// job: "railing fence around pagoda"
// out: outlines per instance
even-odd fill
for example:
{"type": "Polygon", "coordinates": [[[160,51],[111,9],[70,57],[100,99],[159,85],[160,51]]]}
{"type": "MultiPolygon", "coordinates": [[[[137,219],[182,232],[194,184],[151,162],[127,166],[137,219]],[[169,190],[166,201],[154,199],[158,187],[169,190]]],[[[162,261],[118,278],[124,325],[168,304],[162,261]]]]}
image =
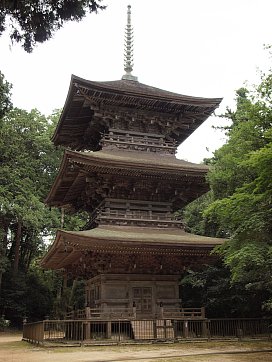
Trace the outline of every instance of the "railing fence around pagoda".
{"type": "Polygon", "coordinates": [[[271,338],[271,319],[246,319],[234,318],[228,319],[162,319],[128,320],[124,319],[116,320],[86,320],[82,319],[74,320],[47,320],[39,322],[25,324],[23,328],[23,339],[33,343],[41,343],[52,342],[52,343],[99,344],[126,343],[133,340],[145,342],[147,341],[186,340],[207,339],[235,338],[239,340],[246,338],[271,338]]]}
{"type": "MultiPolygon", "coordinates": [[[[138,313],[136,307],[128,308],[111,308],[103,309],[86,307],[86,308],[79,310],[74,310],[67,313],[65,319],[113,319],[117,320],[122,319],[139,319],[138,313]]],[[[157,319],[162,319],[169,318],[173,319],[192,318],[190,319],[199,318],[205,319],[205,307],[197,308],[181,308],[169,307],[165,308],[162,306],[158,308],[156,316],[157,319]]]]}

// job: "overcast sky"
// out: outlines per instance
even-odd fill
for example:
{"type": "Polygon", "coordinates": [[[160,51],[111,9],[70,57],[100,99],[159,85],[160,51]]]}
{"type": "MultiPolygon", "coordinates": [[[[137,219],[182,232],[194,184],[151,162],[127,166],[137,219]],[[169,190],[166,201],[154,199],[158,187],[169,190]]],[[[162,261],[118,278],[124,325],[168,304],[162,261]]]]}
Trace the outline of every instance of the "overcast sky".
{"type": "MultiPolygon", "coordinates": [[[[32,54],[25,53],[19,45],[11,46],[7,33],[0,38],[0,68],[9,82],[13,83],[13,103],[18,107],[26,109],[36,108],[48,115],[54,108],[61,108],[64,104],[72,74],[91,80],[118,80],[123,74],[123,57],[124,29],[126,22],[126,6],[132,4],[132,23],[134,27],[134,75],[138,76],[140,82],[182,94],[206,97],[225,97],[217,113],[223,112],[227,104],[233,106],[234,92],[246,81],[253,83],[258,81],[257,68],[264,69],[268,67],[268,54],[263,49],[263,44],[272,44],[272,0],[133,0],[129,1],[119,0],[104,0],[104,4],[109,5],[105,11],[90,15],[80,23],[68,23],[56,33],[53,39],[36,47],[32,54]]],[[[199,162],[205,157],[211,156],[212,152],[223,143],[223,133],[212,130],[211,125],[219,125],[224,121],[219,118],[211,117],[179,148],[178,157],[194,162],[199,162]]]]}

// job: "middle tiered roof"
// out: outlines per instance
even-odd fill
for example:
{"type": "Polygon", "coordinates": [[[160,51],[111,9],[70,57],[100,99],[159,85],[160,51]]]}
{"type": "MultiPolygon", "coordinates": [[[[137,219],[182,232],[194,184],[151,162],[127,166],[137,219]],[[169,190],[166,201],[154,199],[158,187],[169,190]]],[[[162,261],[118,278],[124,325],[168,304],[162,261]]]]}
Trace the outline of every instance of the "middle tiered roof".
{"type": "Polygon", "coordinates": [[[113,197],[118,198],[117,191],[117,186],[122,183],[122,187],[130,191],[130,199],[136,199],[137,189],[140,189],[141,195],[150,198],[154,192],[160,196],[162,201],[171,201],[176,204],[177,208],[181,207],[208,191],[208,186],[205,179],[208,168],[206,165],[200,165],[181,160],[176,159],[174,155],[168,154],[162,156],[155,152],[128,151],[115,149],[95,152],[87,152],[65,151],[59,173],[45,202],[51,206],[64,206],[72,208],[79,209],[83,206],[79,201],[83,194],[91,196],[92,202],[88,211],[92,211],[100,202],[103,197],[113,197]]]}

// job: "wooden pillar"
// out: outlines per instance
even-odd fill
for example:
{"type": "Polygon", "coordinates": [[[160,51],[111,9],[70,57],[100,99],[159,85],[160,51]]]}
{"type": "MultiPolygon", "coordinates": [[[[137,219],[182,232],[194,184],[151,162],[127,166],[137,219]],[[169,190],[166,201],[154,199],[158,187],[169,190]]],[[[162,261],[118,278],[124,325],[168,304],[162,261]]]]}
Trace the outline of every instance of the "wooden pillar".
{"type": "Polygon", "coordinates": [[[137,314],[136,309],[136,305],[134,301],[133,303],[133,307],[132,308],[133,314],[133,318],[135,318],[136,320],[137,314]]]}
{"type": "Polygon", "coordinates": [[[154,339],[157,339],[157,321],[155,320],[153,320],[153,335],[154,339]]]}
{"type": "Polygon", "coordinates": [[[91,314],[90,307],[86,306],[88,307],[85,307],[85,313],[86,319],[90,319],[91,318],[91,314]]]}
{"type": "Polygon", "coordinates": [[[164,334],[164,338],[167,339],[167,320],[164,319],[163,324],[164,334]]]}
{"type": "Polygon", "coordinates": [[[91,322],[86,322],[85,325],[85,338],[86,340],[90,340],[91,336],[91,322]]]}
{"type": "Polygon", "coordinates": [[[106,338],[110,339],[111,337],[111,321],[108,321],[107,324],[106,329],[107,327],[106,334],[106,338]]]}
{"type": "Polygon", "coordinates": [[[202,337],[208,337],[208,328],[207,324],[208,322],[207,320],[203,320],[202,323],[202,337]]]}
{"type": "Polygon", "coordinates": [[[160,318],[162,318],[163,320],[164,316],[164,309],[162,301],[160,304],[160,318]]]}
{"type": "Polygon", "coordinates": [[[177,322],[175,319],[172,323],[173,327],[174,336],[175,340],[178,336],[177,329],[177,322]]]}

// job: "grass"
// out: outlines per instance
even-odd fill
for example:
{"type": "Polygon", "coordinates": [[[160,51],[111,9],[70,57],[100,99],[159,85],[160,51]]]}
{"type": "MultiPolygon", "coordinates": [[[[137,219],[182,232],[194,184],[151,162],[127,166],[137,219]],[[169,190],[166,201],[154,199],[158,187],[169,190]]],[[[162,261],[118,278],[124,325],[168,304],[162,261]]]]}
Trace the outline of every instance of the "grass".
{"type": "Polygon", "coordinates": [[[9,350],[29,349],[33,349],[33,345],[30,344],[24,341],[16,341],[12,342],[5,342],[0,344],[0,350],[9,350]]]}

